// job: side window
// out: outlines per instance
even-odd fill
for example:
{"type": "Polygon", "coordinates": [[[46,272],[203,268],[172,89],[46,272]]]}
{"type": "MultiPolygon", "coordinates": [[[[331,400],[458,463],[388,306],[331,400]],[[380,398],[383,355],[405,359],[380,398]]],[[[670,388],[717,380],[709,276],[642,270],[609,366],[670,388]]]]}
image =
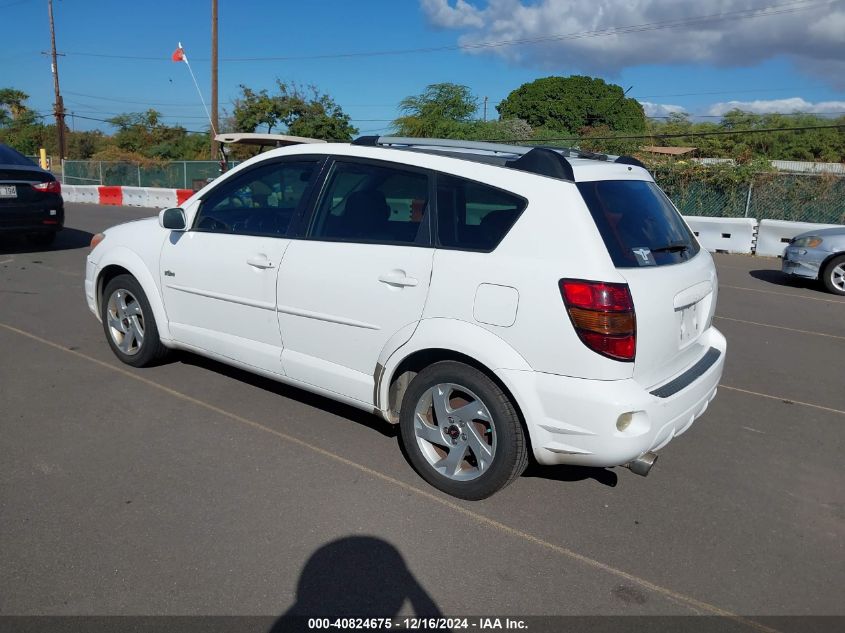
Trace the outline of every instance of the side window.
{"type": "Polygon", "coordinates": [[[201,231],[266,236],[284,236],[293,216],[318,168],[318,160],[274,162],[251,169],[223,183],[212,191],[203,201],[194,225],[195,229],[201,231]]]}
{"type": "Polygon", "coordinates": [[[438,245],[445,247],[490,251],[498,245],[516,221],[526,206],[524,199],[493,187],[465,179],[438,174],[437,182],[438,245]]]}
{"type": "Polygon", "coordinates": [[[422,229],[428,208],[429,180],[427,174],[387,166],[359,163],[337,162],[332,170],[309,231],[309,238],[359,242],[414,243],[427,233],[422,229]]]}

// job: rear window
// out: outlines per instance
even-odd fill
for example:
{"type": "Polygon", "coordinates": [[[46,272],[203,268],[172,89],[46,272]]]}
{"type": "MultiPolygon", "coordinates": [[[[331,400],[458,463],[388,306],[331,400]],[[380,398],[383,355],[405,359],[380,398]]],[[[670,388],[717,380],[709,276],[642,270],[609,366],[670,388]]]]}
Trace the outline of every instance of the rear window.
{"type": "Polygon", "coordinates": [[[626,180],[622,181],[602,181],[580,182],[576,184],[587,205],[615,266],[619,268],[630,268],[676,264],[689,259],[699,252],[698,243],[668,198],[655,183],[644,181],[626,180]]]}
{"type": "Polygon", "coordinates": [[[11,165],[18,165],[30,167],[37,165],[25,156],[8,146],[0,144],[0,164],[11,165]]]}

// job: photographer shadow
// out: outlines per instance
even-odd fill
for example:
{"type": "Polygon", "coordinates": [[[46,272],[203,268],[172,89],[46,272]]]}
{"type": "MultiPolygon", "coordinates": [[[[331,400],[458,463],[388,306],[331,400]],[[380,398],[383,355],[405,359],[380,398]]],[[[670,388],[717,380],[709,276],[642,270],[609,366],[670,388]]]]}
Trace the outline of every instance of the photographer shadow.
{"type": "Polygon", "coordinates": [[[409,570],[402,556],[396,548],[382,539],[366,536],[344,537],[324,545],[311,555],[298,579],[296,603],[272,625],[271,633],[285,633],[307,630],[307,618],[335,619],[340,618],[396,618],[407,601],[411,605],[415,618],[438,618],[443,616],[436,604],[409,570]]]}

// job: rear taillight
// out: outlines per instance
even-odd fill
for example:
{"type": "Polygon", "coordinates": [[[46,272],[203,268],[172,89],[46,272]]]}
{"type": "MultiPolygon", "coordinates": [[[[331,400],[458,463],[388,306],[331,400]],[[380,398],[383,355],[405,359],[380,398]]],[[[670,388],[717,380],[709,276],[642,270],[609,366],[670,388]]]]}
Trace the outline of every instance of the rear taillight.
{"type": "Polygon", "coordinates": [[[572,323],[582,342],[593,351],[615,360],[630,362],[634,360],[636,349],[636,319],[633,301],[627,284],[600,282],[570,279],[562,279],[559,283],[560,291],[572,323]]]}
{"type": "Polygon", "coordinates": [[[60,182],[56,181],[49,181],[47,182],[38,183],[32,185],[32,188],[40,192],[47,193],[52,193],[61,194],[61,186],[60,182]]]}

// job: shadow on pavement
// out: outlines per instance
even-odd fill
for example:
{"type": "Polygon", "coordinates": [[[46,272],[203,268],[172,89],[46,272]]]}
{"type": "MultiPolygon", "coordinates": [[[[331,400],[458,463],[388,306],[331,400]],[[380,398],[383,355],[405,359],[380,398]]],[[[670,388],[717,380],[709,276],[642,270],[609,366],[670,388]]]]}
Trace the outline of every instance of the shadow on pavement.
{"type": "Polygon", "coordinates": [[[296,602],[273,626],[270,633],[285,633],[303,630],[308,617],[335,619],[352,617],[389,618],[398,616],[405,603],[409,603],[415,617],[430,618],[443,617],[437,605],[409,570],[402,556],[396,548],[382,539],[366,536],[342,538],[322,546],[307,561],[298,581],[296,602]]]}
{"type": "MultiPolygon", "coordinates": [[[[178,351],[167,357],[172,361],[205,369],[264,390],[280,396],[346,419],[378,432],[387,437],[399,439],[399,425],[388,423],[375,415],[295,387],[290,386],[189,352],[178,351]]],[[[576,466],[546,466],[537,464],[532,460],[522,476],[564,482],[577,482],[591,479],[608,487],[616,487],[618,478],[617,474],[611,469],[576,466]]],[[[406,453],[404,444],[399,440],[399,448],[409,465],[410,461],[406,453]]]]}
{"type": "Polygon", "coordinates": [[[758,280],[771,284],[784,287],[819,289],[816,281],[786,274],[778,270],[764,269],[749,271],[749,275],[758,280]]]}
{"type": "Polygon", "coordinates": [[[180,351],[173,354],[172,359],[184,364],[202,368],[234,379],[275,394],[350,420],[378,432],[387,437],[398,437],[398,425],[390,424],[375,415],[292,386],[287,385],[204,357],[180,351]]]}
{"type": "Polygon", "coordinates": [[[39,253],[55,251],[81,249],[89,246],[93,233],[73,228],[65,228],[56,235],[55,241],[51,244],[46,246],[29,243],[23,235],[0,235],[0,254],[16,254],[39,253]]]}
{"type": "Polygon", "coordinates": [[[615,487],[618,481],[618,477],[615,471],[605,468],[565,465],[546,466],[531,462],[522,477],[535,478],[564,482],[574,482],[592,479],[608,487],[615,487]]]}

